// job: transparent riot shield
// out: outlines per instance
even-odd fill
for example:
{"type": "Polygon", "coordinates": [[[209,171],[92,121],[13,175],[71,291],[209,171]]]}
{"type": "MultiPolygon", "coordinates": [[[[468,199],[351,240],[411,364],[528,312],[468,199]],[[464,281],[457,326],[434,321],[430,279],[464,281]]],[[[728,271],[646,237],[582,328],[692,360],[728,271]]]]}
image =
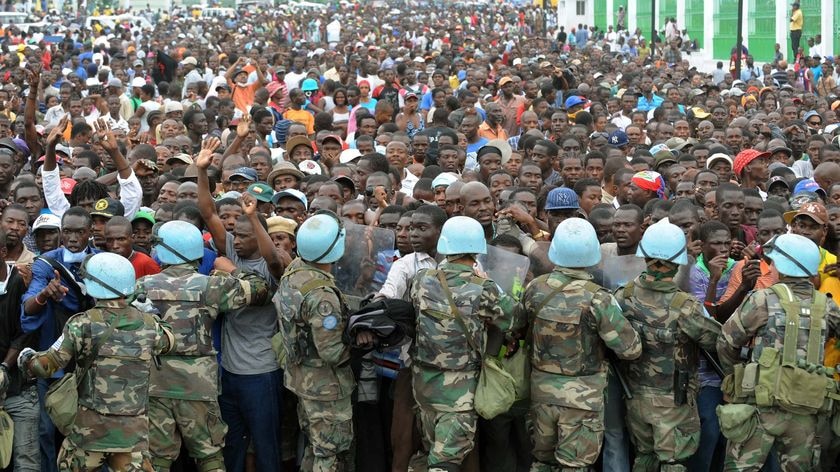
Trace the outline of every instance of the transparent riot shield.
{"type": "Polygon", "coordinates": [[[387,273],[395,257],[395,233],[390,230],[345,222],[346,234],[344,255],[333,267],[333,273],[336,279],[336,285],[345,295],[359,297],[363,297],[380,289],[386,278],[387,273]]]}
{"type": "Polygon", "coordinates": [[[524,289],[524,285],[530,264],[528,257],[521,255],[499,248],[492,246],[487,246],[487,255],[479,255],[478,260],[479,264],[483,270],[487,273],[488,277],[498,284],[507,294],[519,299],[524,289]]]}
{"type": "Polygon", "coordinates": [[[596,283],[598,283],[611,291],[619,287],[636,278],[646,268],[644,259],[633,255],[624,255],[622,256],[610,256],[603,258],[596,271],[601,273],[594,273],[596,283]]]}

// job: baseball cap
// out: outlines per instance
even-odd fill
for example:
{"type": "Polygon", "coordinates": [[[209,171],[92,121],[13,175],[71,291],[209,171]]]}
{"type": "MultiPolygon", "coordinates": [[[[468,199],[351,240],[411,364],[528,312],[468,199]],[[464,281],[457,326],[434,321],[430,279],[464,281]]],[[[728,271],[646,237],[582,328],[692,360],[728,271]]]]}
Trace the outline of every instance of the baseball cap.
{"type": "Polygon", "coordinates": [[[407,100],[411,98],[417,99],[418,98],[416,93],[409,91],[403,97],[404,100],[407,100]]]}
{"type": "Polygon", "coordinates": [[[134,87],[142,87],[147,84],[146,83],[145,79],[144,79],[140,77],[135,77],[131,82],[131,86],[134,87]]]}
{"type": "Polygon", "coordinates": [[[545,206],[546,211],[554,210],[575,209],[580,209],[578,195],[572,189],[565,187],[553,188],[549,193],[548,193],[545,206]]]}
{"type": "Polygon", "coordinates": [[[297,227],[297,222],[291,219],[280,216],[274,216],[267,219],[266,222],[268,227],[267,231],[269,234],[281,232],[289,234],[293,236],[295,235],[295,231],[297,227]]]}
{"type": "Polygon", "coordinates": [[[177,153],[179,154],[175,154],[167,159],[166,162],[168,164],[173,161],[178,161],[189,165],[193,164],[192,158],[187,154],[181,153],[177,153]]]}
{"type": "Polygon", "coordinates": [[[77,182],[77,181],[71,178],[62,178],[60,181],[60,186],[61,190],[64,195],[70,195],[77,182]]]}
{"type": "Polygon", "coordinates": [[[113,78],[108,81],[107,86],[109,87],[118,88],[123,86],[123,84],[121,80],[117,78],[113,78]]]}
{"type": "Polygon", "coordinates": [[[708,157],[706,161],[706,165],[707,169],[711,169],[714,162],[718,160],[725,160],[732,167],[733,162],[731,157],[724,153],[714,153],[708,157]]]}
{"type": "Polygon", "coordinates": [[[813,192],[819,195],[824,198],[826,197],[826,193],[814,179],[803,179],[797,183],[793,190],[793,194],[795,195],[801,192],[813,192]]]}
{"type": "Polygon", "coordinates": [[[154,225],[156,222],[154,215],[154,211],[149,208],[142,208],[137,211],[132,219],[132,223],[136,221],[143,220],[148,222],[154,225]]]}
{"type": "Polygon", "coordinates": [[[339,158],[339,162],[343,164],[351,162],[361,156],[361,152],[357,149],[345,149],[340,153],[339,158]]]}
{"type": "Polygon", "coordinates": [[[737,154],[734,161],[733,168],[736,176],[739,176],[745,167],[755,159],[766,157],[770,157],[770,153],[765,151],[761,151],[754,149],[745,149],[737,154]]]}
{"type": "Polygon", "coordinates": [[[315,161],[311,160],[304,160],[299,163],[298,167],[304,174],[309,175],[321,175],[322,171],[321,167],[315,161]]]}
{"type": "Polygon", "coordinates": [[[571,96],[566,99],[564,103],[566,109],[569,109],[573,107],[581,105],[586,103],[586,99],[580,96],[571,96]]]}
{"type": "Polygon", "coordinates": [[[286,197],[295,199],[303,203],[305,209],[308,209],[308,204],[306,196],[298,190],[294,189],[286,189],[274,194],[272,199],[272,203],[277,204],[282,198],[286,197]]]}
{"type": "Polygon", "coordinates": [[[680,151],[686,147],[690,147],[694,145],[695,141],[693,138],[685,139],[678,137],[672,137],[665,142],[665,145],[671,150],[676,151],[680,151]]]}
{"type": "Polygon", "coordinates": [[[500,150],[501,154],[501,161],[502,165],[506,164],[509,160],[511,156],[512,152],[512,148],[508,142],[504,139],[494,139],[487,142],[486,145],[487,146],[495,147],[500,150]]]}
{"type": "Polygon", "coordinates": [[[440,174],[434,178],[431,185],[433,189],[439,186],[445,186],[447,187],[458,180],[458,177],[454,174],[449,172],[445,172],[440,174]]]}
{"type": "Polygon", "coordinates": [[[304,178],[304,174],[292,163],[287,161],[282,161],[274,166],[272,170],[268,175],[267,182],[271,185],[274,180],[278,177],[282,175],[290,175],[294,176],[297,180],[301,180],[304,178]]]}
{"type": "Polygon", "coordinates": [[[270,186],[265,183],[261,182],[251,184],[245,191],[256,199],[261,202],[271,202],[274,194],[273,190],[270,186]]]}
{"type": "Polygon", "coordinates": [[[108,218],[116,216],[124,216],[125,210],[123,204],[118,200],[109,197],[97,201],[94,207],[94,210],[90,212],[90,216],[100,216],[108,218]]]}
{"type": "Polygon", "coordinates": [[[780,184],[785,186],[786,188],[790,189],[789,185],[785,179],[783,177],[779,176],[772,176],[768,181],[766,186],[768,190],[769,191],[772,186],[780,184]]]}
{"type": "Polygon", "coordinates": [[[498,87],[500,88],[507,84],[508,83],[512,83],[512,79],[510,77],[506,76],[504,77],[503,77],[499,80],[498,87]]]}
{"type": "Polygon", "coordinates": [[[226,91],[231,91],[230,87],[226,84],[225,85],[224,83],[217,86],[216,85],[215,91],[217,92],[221,89],[228,90],[226,91]]]}
{"type": "Polygon", "coordinates": [[[197,65],[197,61],[195,57],[190,56],[184,59],[179,63],[182,65],[197,65]]]}
{"type": "Polygon", "coordinates": [[[183,111],[183,106],[180,102],[172,100],[168,101],[170,102],[167,102],[164,108],[164,113],[167,114],[173,112],[179,111],[183,111]]]}
{"type": "Polygon", "coordinates": [[[332,180],[346,188],[351,190],[351,192],[355,192],[355,184],[351,178],[344,175],[340,175],[333,178],[332,180]]]}
{"type": "Polygon", "coordinates": [[[698,107],[693,107],[689,109],[692,111],[695,118],[702,119],[708,118],[711,114],[703,109],[704,108],[698,107]]]}
{"type": "Polygon", "coordinates": [[[608,142],[610,146],[618,148],[629,144],[629,139],[625,132],[621,130],[616,130],[611,132],[608,138],[608,142]]]}
{"type": "Polygon", "coordinates": [[[61,229],[61,221],[59,217],[50,213],[44,213],[39,215],[33,223],[32,228],[33,233],[39,229],[61,229]]]}
{"type": "Polygon", "coordinates": [[[240,177],[244,179],[256,182],[258,179],[257,171],[252,168],[248,167],[240,167],[235,170],[230,177],[232,179],[235,177],[240,177]]]}
{"type": "Polygon", "coordinates": [[[786,212],[784,215],[785,220],[789,225],[796,217],[804,215],[810,218],[819,224],[825,224],[828,220],[827,212],[825,206],[818,202],[806,202],[798,210],[786,212]]]}

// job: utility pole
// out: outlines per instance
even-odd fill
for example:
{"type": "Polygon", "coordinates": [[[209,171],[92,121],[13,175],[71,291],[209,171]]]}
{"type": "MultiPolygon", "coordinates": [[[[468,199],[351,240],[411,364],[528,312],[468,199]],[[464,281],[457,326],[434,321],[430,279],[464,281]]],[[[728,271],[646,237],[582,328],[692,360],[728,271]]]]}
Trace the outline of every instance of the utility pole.
{"type": "Polygon", "coordinates": [[[651,41],[650,39],[651,47],[651,53],[654,57],[656,54],[656,46],[655,39],[657,35],[656,14],[655,16],[657,0],[651,0],[651,41]]]}
{"type": "Polygon", "coordinates": [[[735,66],[736,70],[736,78],[740,80],[741,74],[742,53],[743,41],[743,0],[738,0],[737,9],[737,33],[736,52],[736,62],[735,66]]]}

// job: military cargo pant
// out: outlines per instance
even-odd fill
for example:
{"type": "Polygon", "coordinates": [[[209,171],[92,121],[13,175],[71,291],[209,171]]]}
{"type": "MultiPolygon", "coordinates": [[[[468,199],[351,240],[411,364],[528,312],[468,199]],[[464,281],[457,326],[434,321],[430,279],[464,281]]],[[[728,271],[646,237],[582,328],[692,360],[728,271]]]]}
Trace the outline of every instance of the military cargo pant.
{"type": "Polygon", "coordinates": [[[627,426],[636,451],[636,456],[633,466],[633,472],[677,471],[688,470],[682,463],[694,454],[699,444],[700,432],[700,422],[697,409],[695,392],[688,392],[686,404],[676,406],[671,394],[655,395],[635,395],[633,399],[626,400],[627,412],[627,426]]]}
{"type": "Polygon", "coordinates": [[[429,451],[428,458],[429,472],[457,472],[468,453],[473,450],[475,443],[475,437],[478,417],[475,410],[459,412],[444,412],[420,406],[419,411],[419,417],[422,436],[425,448],[429,451]]]}
{"type": "Polygon", "coordinates": [[[305,399],[298,397],[298,414],[301,430],[308,436],[309,444],[306,449],[301,467],[301,472],[343,472],[347,470],[347,454],[351,446],[353,437],[351,397],[335,401],[319,401],[305,399]]]}
{"type": "Polygon", "coordinates": [[[532,439],[534,443],[533,455],[535,460],[531,467],[531,472],[580,471],[587,471],[598,459],[604,436],[604,420],[603,411],[590,411],[540,403],[532,402],[530,411],[532,416],[533,426],[532,439]]]}
{"type": "Polygon", "coordinates": [[[140,452],[117,452],[109,453],[105,452],[87,451],[79,448],[66,438],[62,445],[57,458],[59,472],[74,472],[97,471],[101,469],[103,465],[107,464],[108,470],[116,472],[153,472],[149,459],[140,452]]]}
{"type": "Polygon", "coordinates": [[[820,449],[817,437],[817,416],[795,414],[776,408],[758,407],[758,422],[754,434],[740,444],[729,442],[724,465],[724,471],[759,471],[765,462],[772,447],[776,446],[782,470],[817,471],[820,467],[820,449]]]}
{"type": "Polygon", "coordinates": [[[195,459],[200,472],[225,471],[222,450],[227,429],[221,418],[218,401],[201,401],[181,400],[157,397],[149,397],[149,445],[153,464],[157,472],[168,472],[171,465],[179,456],[182,440],[191,457],[195,459]]]}

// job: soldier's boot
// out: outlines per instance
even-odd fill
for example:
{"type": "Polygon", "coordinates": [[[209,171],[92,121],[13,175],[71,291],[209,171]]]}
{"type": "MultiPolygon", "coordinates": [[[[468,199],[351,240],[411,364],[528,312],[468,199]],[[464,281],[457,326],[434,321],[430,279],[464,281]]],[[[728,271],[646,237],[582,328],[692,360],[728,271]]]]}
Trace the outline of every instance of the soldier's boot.
{"type": "Polygon", "coordinates": [[[679,463],[661,463],[661,472],[683,472],[687,471],[686,465],[679,463]]]}
{"type": "Polygon", "coordinates": [[[204,458],[196,460],[197,469],[201,472],[225,472],[224,462],[221,450],[218,451],[204,458]]]}

